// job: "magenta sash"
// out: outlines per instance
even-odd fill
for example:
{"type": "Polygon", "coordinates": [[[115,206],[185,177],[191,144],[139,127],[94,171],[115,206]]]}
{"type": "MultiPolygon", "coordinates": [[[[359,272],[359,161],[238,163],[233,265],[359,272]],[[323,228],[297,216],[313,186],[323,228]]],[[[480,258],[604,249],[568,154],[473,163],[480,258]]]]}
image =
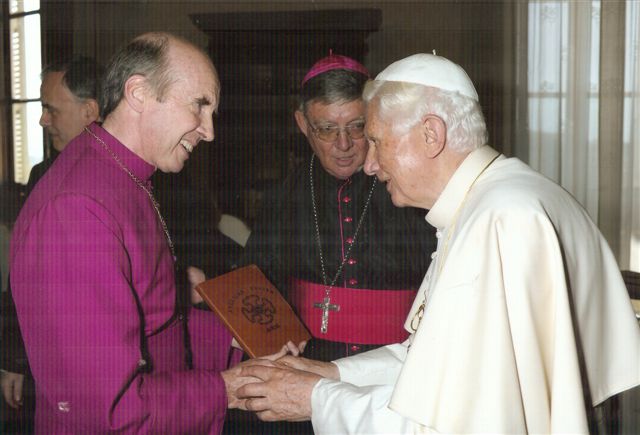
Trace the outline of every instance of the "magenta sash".
{"type": "Polygon", "coordinates": [[[339,311],[329,311],[329,317],[327,333],[323,335],[320,330],[322,313],[322,309],[313,307],[315,303],[322,302],[325,296],[325,286],[291,277],[290,301],[313,336],[317,338],[339,342],[350,343],[380,345],[401,342],[407,338],[408,334],[403,325],[406,317],[411,307],[416,294],[416,290],[379,290],[333,287],[330,294],[330,303],[339,305],[339,311]]]}

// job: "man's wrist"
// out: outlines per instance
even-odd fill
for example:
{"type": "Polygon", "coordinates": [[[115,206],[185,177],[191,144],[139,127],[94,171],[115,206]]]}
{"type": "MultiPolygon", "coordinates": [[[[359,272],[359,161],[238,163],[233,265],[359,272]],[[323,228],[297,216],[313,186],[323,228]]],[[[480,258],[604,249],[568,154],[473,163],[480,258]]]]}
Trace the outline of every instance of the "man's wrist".
{"type": "Polygon", "coordinates": [[[338,381],[340,380],[340,374],[339,369],[337,364],[333,362],[328,362],[326,368],[325,373],[322,375],[326,378],[338,381]]]}

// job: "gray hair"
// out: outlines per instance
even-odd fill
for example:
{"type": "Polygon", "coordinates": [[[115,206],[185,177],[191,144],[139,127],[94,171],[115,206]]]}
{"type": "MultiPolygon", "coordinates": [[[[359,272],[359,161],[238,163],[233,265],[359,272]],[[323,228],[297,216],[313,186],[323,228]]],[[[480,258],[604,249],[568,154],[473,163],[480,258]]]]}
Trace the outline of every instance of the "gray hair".
{"type": "Polygon", "coordinates": [[[337,69],[325,72],[308,80],[303,86],[298,97],[299,101],[299,110],[306,113],[309,104],[313,102],[319,102],[325,104],[330,104],[355,101],[361,98],[363,88],[368,78],[365,74],[355,71],[343,69],[337,69]]]}
{"type": "Polygon", "coordinates": [[[92,58],[80,55],[76,55],[68,59],[57,61],[48,65],[42,70],[41,75],[43,79],[50,73],[58,72],[63,73],[62,81],[73,95],[75,97],[80,100],[92,99],[100,102],[99,90],[101,77],[103,72],[103,67],[92,58]]]}
{"type": "Polygon", "coordinates": [[[375,100],[379,108],[378,116],[383,120],[392,124],[393,131],[400,134],[406,132],[420,122],[427,114],[434,114],[443,120],[447,128],[447,141],[446,146],[453,151],[460,152],[465,152],[473,150],[486,144],[488,140],[487,130],[482,110],[478,102],[457,92],[444,91],[438,88],[412,83],[393,81],[376,81],[369,81],[365,86],[362,99],[368,104],[375,100]]]}
{"type": "Polygon", "coordinates": [[[158,101],[162,101],[167,90],[175,80],[171,70],[168,55],[170,39],[175,37],[169,34],[161,33],[150,33],[138,37],[133,40],[113,56],[106,69],[102,86],[102,95],[101,114],[104,120],[117,107],[124,95],[124,87],[127,80],[134,75],[142,75],[146,78],[158,101]]]}

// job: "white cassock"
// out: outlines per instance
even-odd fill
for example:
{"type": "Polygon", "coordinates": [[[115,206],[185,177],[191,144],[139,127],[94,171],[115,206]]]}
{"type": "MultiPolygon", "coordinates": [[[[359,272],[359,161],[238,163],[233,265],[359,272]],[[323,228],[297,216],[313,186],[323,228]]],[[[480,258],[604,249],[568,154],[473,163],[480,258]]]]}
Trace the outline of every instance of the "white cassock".
{"type": "Polygon", "coordinates": [[[312,421],[316,433],[588,433],[587,406],[595,406],[609,397],[640,384],[640,330],[615,259],[602,235],[581,206],[565,191],[515,158],[506,158],[487,145],[471,153],[459,167],[428,214],[427,221],[437,228],[438,249],[404,326],[409,331],[421,304],[426,300],[426,308],[418,330],[405,342],[336,361],[342,381],[321,380],[312,392],[312,421]]]}

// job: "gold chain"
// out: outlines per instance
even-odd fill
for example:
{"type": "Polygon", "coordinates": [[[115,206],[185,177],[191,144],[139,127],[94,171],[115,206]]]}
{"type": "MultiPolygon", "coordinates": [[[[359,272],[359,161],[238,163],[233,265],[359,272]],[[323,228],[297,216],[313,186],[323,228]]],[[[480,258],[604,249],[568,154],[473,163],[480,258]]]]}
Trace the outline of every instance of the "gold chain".
{"type": "Polygon", "coordinates": [[[142,189],[146,192],[158,217],[162,228],[165,234],[168,245],[173,258],[176,259],[174,245],[169,233],[167,225],[160,211],[160,207],[152,192],[145,186],[143,182],[130,171],[107,144],[99,137],[86,127],[83,129],[94,138],[95,138],[110,155],[127,175],[142,189]]]}
{"type": "Polygon", "coordinates": [[[318,247],[321,266],[321,270],[323,278],[323,282],[326,287],[325,293],[327,297],[330,295],[331,287],[334,286],[343,269],[345,264],[348,260],[352,249],[356,243],[357,237],[367,213],[371,198],[377,182],[377,178],[374,178],[360,218],[358,222],[350,245],[338,269],[331,282],[329,284],[326,273],[320,236],[319,225],[319,221],[315,197],[313,170],[314,164],[313,164],[315,155],[312,155],[310,163],[309,174],[310,172],[310,189],[313,211],[316,236],[316,242],[318,247]]]}
{"type": "Polygon", "coordinates": [[[326,334],[328,326],[328,313],[330,297],[332,288],[335,284],[350,256],[352,248],[355,246],[359,232],[364,221],[378,178],[374,178],[360,217],[355,230],[354,234],[352,238],[352,242],[348,248],[331,282],[328,281],[322,248],[319,225],[319,221],[315,197],[314,180],[313,172],[315,155],[312,155],[309,166],[310,188],[311,199],[312,203],[316,236],[316,242],[318,247],[323,283],[325,287],[325,296],[324,300],[325,308],[323,308],[323,318],[321,328],[321,333],[326,334]]]}

